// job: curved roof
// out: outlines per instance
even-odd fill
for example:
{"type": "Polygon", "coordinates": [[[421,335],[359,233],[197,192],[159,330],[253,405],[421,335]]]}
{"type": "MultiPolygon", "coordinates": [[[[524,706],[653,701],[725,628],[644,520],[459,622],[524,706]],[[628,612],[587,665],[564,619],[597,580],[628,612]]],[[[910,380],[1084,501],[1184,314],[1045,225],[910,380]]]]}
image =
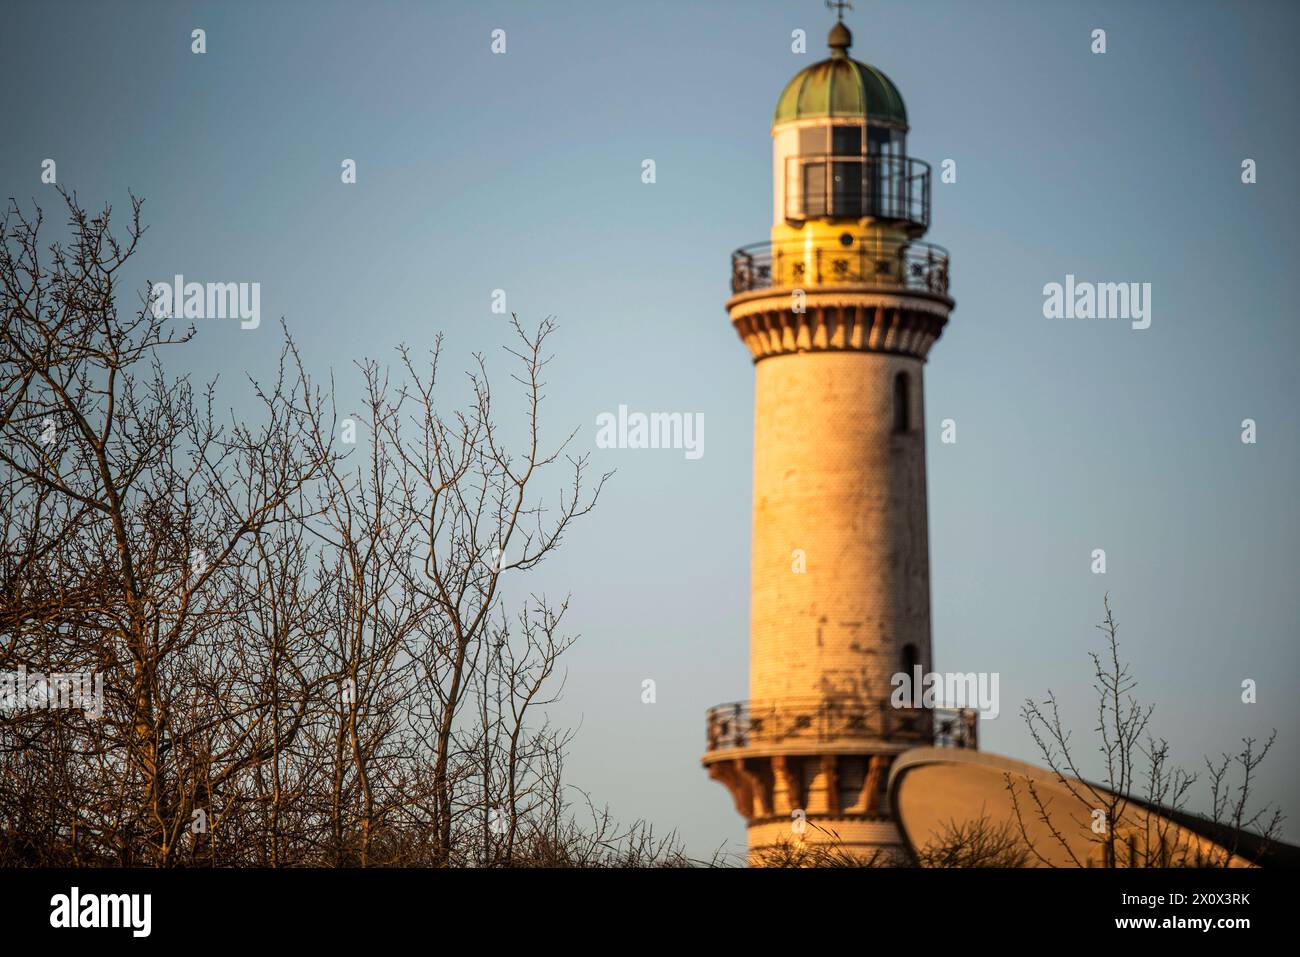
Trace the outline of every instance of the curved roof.
{"type": "Polygon", "coordinates": [[[870,123],[907,127],[906,109],[901,96],[894,84],[878,69],[850,58],[847,54],[852,35],[842,23],[837,23],[827,39],[833,53],[829,58],[805,68],[789,81],[778,100],[774,114],[774,124],[803,119],[827,117],[861,117],[870,123]]]}
{"type": "MultiPolygon", "coordinates": [[[[1103,786],[1073,778],[1062,779],[1050,770],[986,752],[962,749],[921,747],[901,753],[892,764],[887,787],[892,811],[906,844],[913,853],[950,851],[963,843],[973,851],[1005,844],[1006,849],[1024,853],[1024,861],[1013,866],[1078,866],[1090,861],[1100,865],[1106,841],[1092,829],[1097,806],[1109,794],[1103,786]],[[1049,821],[1043,821],[1037,800],[1049,809],[1049,821]]],[[[1251,866],[1237,842],[1219,844],[1206,822],[1130,799],[1114,825],[1118,856],[1167,861],[1158,866],[1251,866]]]]}

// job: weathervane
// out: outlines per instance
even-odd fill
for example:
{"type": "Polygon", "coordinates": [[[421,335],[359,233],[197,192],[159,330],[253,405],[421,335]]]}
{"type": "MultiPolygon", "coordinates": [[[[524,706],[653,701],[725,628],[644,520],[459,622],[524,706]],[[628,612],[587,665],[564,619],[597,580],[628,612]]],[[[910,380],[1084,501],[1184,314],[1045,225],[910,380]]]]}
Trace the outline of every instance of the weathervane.
{"type": "Polygon", "coordinates": [[[825,0],[827,8],[836,10],[838,22],[842,22],[844,9],[853,9],[851,0],[825,0]]]}

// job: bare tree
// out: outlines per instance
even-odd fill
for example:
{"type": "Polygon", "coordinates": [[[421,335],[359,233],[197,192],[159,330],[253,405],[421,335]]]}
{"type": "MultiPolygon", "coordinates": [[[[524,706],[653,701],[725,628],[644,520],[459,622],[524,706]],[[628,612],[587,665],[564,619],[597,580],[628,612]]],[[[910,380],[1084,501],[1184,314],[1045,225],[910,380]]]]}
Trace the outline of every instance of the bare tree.
{"type": "Polygon", "coordinates": [[[1243,772],[1234,794],[1226,777],[1232,760],[1226,754],[1218,765],[1209,761],[1212,806],[1207,821],[1221,850],[1206,851],[1201,842],[1187,840],[1177,821],[1187,813],[1187,803],[1197,776],[1171,764],[1168,741],[1151,736],[1149,729],[1154,706],[1144,706],[1131,694],[1138,684],[1118,651],[1118,625],[1106,595],[1104,620],[1098,627],[1106,637],[1104,653],[1090,653],[1097,700],[1097,749],[1102,759],[1102,777],[1096,784],[1087,779],[1077,761],[1070,734],[1061,718],[1057,699],[1050,689],[1044,702],[1027,701],[1021,710],[1042,758],[1078,806],[1091,810],[1089,819],[1052,810],[1051,800],[1030,781],[1019,782],[1007,774],[1006,785],[1024,847],[1040,864],[1054,866],[1042,849],[1029,840],[1027,820],[1035,819],[1045,826],[1053,842],[1074,866],[1138,867],[1229,866],[1248,834],[1255,834],[1253,859],[1259,860],[1276,837],[1284,817],[1272,805],[1249,812],[1252,776],[1276,739],[1276,730],[1257,754],[1254,739],[1247,738],[1235,760],[1243,772]],[[1068,835],[1084,833],[1094,852],[1082,858],[1068,835]]]}
{"type": "MultiPolygon", "coordinates": [[[[166,377],[160,353],[189,339],[193,331],[174,335],[144,300],[130,316],[118,312],[117,274],[141,241],[140,200],[133,198],[126,239],[119,240],[109,228],[109,208],[92,217],[64,192],[70,238],[42,255],[40,213],[28,218],[12,205],[3,225],[0,282],[3,289],[3,443],[7,571],[11,577],[0,614],[7,637],[5,665],[98,667],[109,693],[101,725],[79,731],[96,740],[99,785],[79,789],[99,813],[88,837],[98,854],[110,854],[123,863],[172,863],[185,829],[213,786],[263,759],[246,733],[217,746],[211,732],[224,721],[252,729],[254,707],[233,712],[218,662],[206,660],[235,611],[225,599],[259,534],[291,516],[290,505],[323,464],[303,442],[316,414],[310,383],[302,371],[282,364],[274,388],[258,392],[264,419],[255,429],[238,420],[219,425],[211,392],[196,397],[187,380],[166,377]]],[[[17,719],[38,729],[50,724],[44,714],[17,719]]]]}
{"type": "Polygon", "coordinates": [[[332,375],[322,387],[309,377],[286,329],[277,368],[269,381],[248,380],[252,414],[220,414],[215,381],[200,388],[165,371],[165,358],[195,335],[156,316],[146,295],[131,312],[119,312],[119,274],[145,234],[134,196],[124,241],[109,229],[110,209],[91,216],[66,192],[67,238],[43,248],[41,211],[27,217],[12,201],[0,238],[0,672],[94,672],[104,681],[102,715],[59,708],[0,708],[0,864],[255,866],[335,865],[642,866],[688,863],[674,835],[659,839],[642,823],[623,828],[585,799],[591,821],[576,818],[562,770],[572,732],[551,726],[544,709],[563,691],[561,657],[577,638],[562,628],[568,604],[526,588],[527,574],[553,553],[574,521],[592,511],[608,475],[587,481],[587,457],[566,455],[573,432],[547,447],[539,423],[551,319],[528,331],[512,316],[511,381],[520,388],[522,429],[500,426],[484,355],[475,356],[467,409],[441,410],[440,340],[422,361],[403,348],[396,369],[361,359],[361,413],[340,416],[332,375]],[[566,477],[550,496],[539,486],[558,467],[566,477]]]}
{"type": "Polygon", "coordinates": [[[548,318],[531,334],[512,316],[516,346],[507,350],[519,365],[511,380],[523,387],[525,429],[520,449],[511,452],[497,423],[485,360],[481,353],[469,378],[473,400],[470,407],[446,418],[435,401],[442,341],[438,338],[422,369],[408,349],[401,352],[408,383],[381,421],[387,444],[403,467],[405,516],[421,525],[417,569],[410,586],[436,612],[424,618],[407,645],[416,670],[417,691],[429,759],[429,806],[437,863],[449,863],[465,801],[481,811],[476,829],[488,843],[493,820],[506,838],[507,858],[518,828],[523,733],[528,710],[545,699],[541,689],[570,640],[557,637],[566,602],[554,607],[537,595],[518,620],[524,649],[517,652],[500,613],[502,577],[536,568],[557,547],[573,521],[591,511],[608,476],[599,477],[590,491],[583,488],[588,456],[568,458],[570,478],[549,510],[533,489],[543,472],[560,460],[574,433],[544,451],[539,423],[547,340],[556,327],[548,318]],[[477,691],[479,701],[478,740],[458,736],[459,719],[477,691]],[[493,776],[490,738],[505,734],[502,776],[493,776]]]}

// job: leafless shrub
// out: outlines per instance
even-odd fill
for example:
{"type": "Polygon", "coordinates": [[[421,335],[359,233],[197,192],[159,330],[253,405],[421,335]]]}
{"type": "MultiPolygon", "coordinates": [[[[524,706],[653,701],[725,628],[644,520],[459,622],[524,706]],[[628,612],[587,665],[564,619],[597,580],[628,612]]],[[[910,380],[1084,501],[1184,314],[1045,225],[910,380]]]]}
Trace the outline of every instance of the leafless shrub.
{"type": "Polygon", "coordinates": [[[1017,868],[1027,866],[1030,852],[1017,827],[1010,821],[996,822],[986,814],[974,819],[948,822],[937,837],[917,852],[917,863],[923,867],[950,868],[1017,868]]]}

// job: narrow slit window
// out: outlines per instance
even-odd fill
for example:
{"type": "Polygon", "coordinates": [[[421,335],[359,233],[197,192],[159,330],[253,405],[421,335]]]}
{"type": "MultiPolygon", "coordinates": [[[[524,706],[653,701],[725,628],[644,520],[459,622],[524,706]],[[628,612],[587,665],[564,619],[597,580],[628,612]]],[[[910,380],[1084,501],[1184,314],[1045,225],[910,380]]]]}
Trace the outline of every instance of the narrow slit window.
{"type": "Polygon", "coordinates": [[[902,659],[901,664],[903,673],[907,675],[908,681],[914,680],[914,669],[920,663],[918,651],[916,645],[909,643],[902,648],[902,659]]]}
{"type": "Polygon", "coordinates": [[[908,373],[900,372],[894,378],[894,432],[899,433],[905,433],[910,431],[910,410],[908,373]]]}

